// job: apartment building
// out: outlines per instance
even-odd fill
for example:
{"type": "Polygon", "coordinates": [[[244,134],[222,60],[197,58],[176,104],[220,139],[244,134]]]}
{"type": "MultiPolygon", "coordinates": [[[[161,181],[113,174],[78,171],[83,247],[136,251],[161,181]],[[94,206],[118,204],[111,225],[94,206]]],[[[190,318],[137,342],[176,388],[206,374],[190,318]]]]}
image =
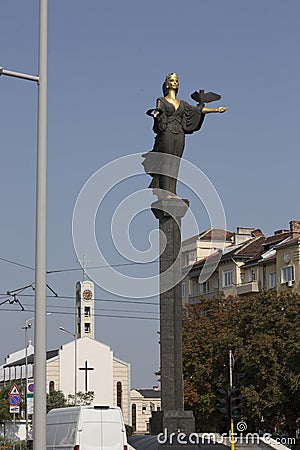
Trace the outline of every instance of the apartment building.
{"type": "MultiPolygon", "coordinates": [[[[288,288],[300,293],[300,221],[291,221],[289,229],[276,230],[272,236],[265,236],[260,229],[238,227],[236,232],[227,231],[224,235],[228,238],[223,245],[219,242],[218,248],[213,241],[210,246],[210,250],[215,246],[215,251],[209,250],[207,254],[196,260],[188,266],[184,265],[182,269],[186,274],[182,284],[183,304],[193,304],[198,302],[200,296],[211,297],[221,294],[226,296],[245,295],[253,294],[265,289],[271,289],[281,292],[288,288]],[[209,261],[214,259],[218,255],[218,263],[215,268],[213,264],[209,265],[209,261]],[[206,269],[204,278],[203,273],[205,266],[212,267],[211,271],[206,269]]],[[[197,248],[198,242],[195,236],[182,243],[183,253],[188,250],[192,254],[191,242],[194,242],[194,255],[198,256],[197,248]]],[[[201,242],[201,236],[206,236],[210,233],[205,232],[197,237],[201,242]]],[[[188,260],[183,258],[184,263],[188,260]]],[[[209,248],[206,241],[206,248],[209,248]]]]}

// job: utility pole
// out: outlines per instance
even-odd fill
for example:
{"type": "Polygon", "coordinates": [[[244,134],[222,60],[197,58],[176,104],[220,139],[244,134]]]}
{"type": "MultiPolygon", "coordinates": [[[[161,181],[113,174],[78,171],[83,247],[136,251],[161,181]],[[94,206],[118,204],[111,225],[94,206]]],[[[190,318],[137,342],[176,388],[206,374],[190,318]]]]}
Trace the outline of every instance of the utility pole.
{"type": "Polygon", "coordinates": [[[231,412],[231,404],[230,406],[231,401],[230,401],[232,389],[233,389],[233,373],[234,359],[231,349],[229,352],[229,408],[228,408],[230,412],[230,419],[231,439],[231,450],[234,450],[235,446],[234,445],[234,424],[231,412]]]}
{"type": "Polygon", "coordinates": [[[28,440],[28,421],[28,411],[27,396],[28,376],[28,329],[30,329],[32,325],[32,322],[33,318],[25,320],[25,325],[23,328],[25,331],[25,408],[26,428],[26,444],[28,440]]]}
{"type": "Polygon", "coordinates": [[[36,181],[36,221],[35,244],[35,330],[34,338],[35,348],[34,366],[35,376],[35,386],[34,409],[35,414],[34,427],[34,450],[44,450],[46,447],[46,284],[46,198],[47,176],[47,65],[48,57],[47,53],[48,41],[48,0],[39,0],[39,73],[37,77],[32,75],[11,71],[0,67],[0,75],[4,75],[27,80],[37,82],[38,86],[38,109],[37,132],[37,158],[36,181]]]}

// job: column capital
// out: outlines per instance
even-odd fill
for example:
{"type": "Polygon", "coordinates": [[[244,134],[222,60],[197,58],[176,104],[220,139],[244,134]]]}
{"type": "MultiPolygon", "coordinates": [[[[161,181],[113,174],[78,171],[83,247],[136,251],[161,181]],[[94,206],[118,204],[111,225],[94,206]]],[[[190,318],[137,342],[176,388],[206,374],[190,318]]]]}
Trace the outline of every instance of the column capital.
{"type": "Polygon", "coordinates": [[[187,211],[189,207],[189,200],[185,199],[181,199],[180,197],[167,197],[158,200],[151,204],[151,209],[155,217],[158,219],[169,217],[179,218],[183,218],[187,211]]]}

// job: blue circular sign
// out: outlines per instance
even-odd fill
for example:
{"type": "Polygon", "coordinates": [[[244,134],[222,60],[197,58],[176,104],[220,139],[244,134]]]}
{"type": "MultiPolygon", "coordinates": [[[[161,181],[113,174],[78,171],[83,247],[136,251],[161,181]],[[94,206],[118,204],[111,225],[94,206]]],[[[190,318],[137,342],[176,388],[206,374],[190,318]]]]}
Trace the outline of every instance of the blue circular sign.
{"type": "Polygon", "coordinates": [[[11,406],[16,406],[20,405],[21,400],[19,395],[11,395],[9,398],[9,402],[11,406]]]}
{"type": "Polygon", "coordinates": [[[34,383],[32,383],[28,385],[28,391],[32,393],[34,392],[34,383]]]}

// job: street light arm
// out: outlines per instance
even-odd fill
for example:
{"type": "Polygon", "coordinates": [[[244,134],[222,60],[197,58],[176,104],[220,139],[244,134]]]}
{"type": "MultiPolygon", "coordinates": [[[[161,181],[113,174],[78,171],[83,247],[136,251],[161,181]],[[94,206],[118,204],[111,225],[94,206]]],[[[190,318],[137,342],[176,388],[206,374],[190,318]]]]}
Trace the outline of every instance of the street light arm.
{"type": "Polygon", "coordinates": [[[39,77],[37,76],[32,75],[18,72],[7,70],[6,70],[2,67],[0,67],[0,76],[3,75],[4,75],[17,78],[25,79],[31,81],[39,82],[39,77]]]}
{"type": "Polygon", "coordinates": [[[76,338],[76,334],[71,332],[71,331],[64,329],[66,328],[60,327],[59,326],[59,330],[63,332],[71,335],[76,338]]]}

